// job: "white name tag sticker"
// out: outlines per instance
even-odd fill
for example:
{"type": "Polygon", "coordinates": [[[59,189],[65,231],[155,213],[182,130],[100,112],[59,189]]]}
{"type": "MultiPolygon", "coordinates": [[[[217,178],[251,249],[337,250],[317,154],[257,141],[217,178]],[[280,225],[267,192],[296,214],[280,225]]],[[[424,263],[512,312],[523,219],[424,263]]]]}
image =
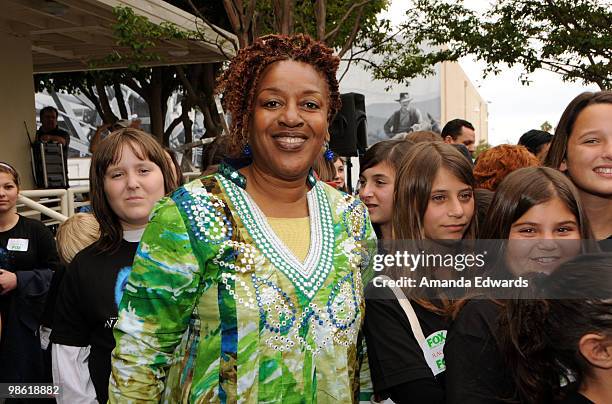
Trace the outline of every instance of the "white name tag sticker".
{"type": "Polygon", "coordinates": [[[7,250],[12,251],[17,251],[24,252],[28,250],[29,243],[29,239],[20,239],[14,238],[16,239],[9,239],[7,245],[7,250]]]}

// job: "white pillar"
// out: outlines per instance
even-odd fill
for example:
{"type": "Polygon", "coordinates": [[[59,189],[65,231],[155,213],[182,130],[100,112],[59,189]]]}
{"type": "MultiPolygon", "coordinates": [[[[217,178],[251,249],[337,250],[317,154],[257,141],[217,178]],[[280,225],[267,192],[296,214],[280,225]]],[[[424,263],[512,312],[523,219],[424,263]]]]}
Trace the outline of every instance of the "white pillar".
{"type": "Polygon", "coordinates": [[[0,130],[0,161],[6,161],[15,167],[20,175],[23,189],[29,189],[33,187],[30,148],[26,133],[26,126],[33,141],[35,137],[36,126],[31,42],[29,38],[10,34],[0,31],[0,47],[4,56],[0,65],[0,122],[2,126],[0,130]]]}

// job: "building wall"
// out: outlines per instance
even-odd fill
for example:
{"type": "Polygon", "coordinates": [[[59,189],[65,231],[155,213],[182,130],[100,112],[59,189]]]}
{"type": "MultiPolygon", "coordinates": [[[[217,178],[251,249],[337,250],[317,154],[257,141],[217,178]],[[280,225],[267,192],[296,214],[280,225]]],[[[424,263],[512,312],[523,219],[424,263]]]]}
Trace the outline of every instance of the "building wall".
{"type": "Polygon", "coordinates": [[[459,118],[464,119],[470,122],[474,125],[476,134],[476,145],[482,140],[488,141],[488,107],[486,102],[480,95],[459,64],[454,62],[443,62],[441,69],[441,123],[442,127],[447,122],[453,119],[459,118]]]}
{"type": "Polygon", "coordinates": [[[0,130],[0,161],[6,161],[15,167],[19,172],[22,182],[22,189],[33,189],[33,183],[30,152],[30,147],[26,133],[26,125],[33,141],[35,136],[36,128],[34,90],[31,45],[30,39],[9,34],[0,30],[0,48],[3,52],[4,57],[0,65],[0,117],[2,123],[2,130],[0,130]]]}

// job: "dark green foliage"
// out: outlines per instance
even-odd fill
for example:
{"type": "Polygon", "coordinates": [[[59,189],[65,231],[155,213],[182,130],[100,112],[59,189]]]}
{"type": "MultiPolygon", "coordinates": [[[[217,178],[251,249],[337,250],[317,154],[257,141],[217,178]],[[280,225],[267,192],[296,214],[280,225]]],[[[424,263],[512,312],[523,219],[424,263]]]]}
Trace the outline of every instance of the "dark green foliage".
{"type": "Polygon", "coordinates": [[[386,59],[380,66],[370,66],[376,78],[387,78],[397,81],[431,73],[433,64],[444,60],[454,61],[463,56],[472,55],[486,63],[486,73],[498,73],[501,65],[524,66],[525,72],[521,80],[527,84],[529,75],[537,69],[545,69],[559,74],[567,81],[579,81],[596,84],[601,88],[610,88],[612,83],[612,9],[608,0],[497,0],[484,12],[477,12],[465,7],[462,1],[415,0],[400,28],[401,39],[376,50],[376,54],[395,53],[395,57],[386,59]]]}

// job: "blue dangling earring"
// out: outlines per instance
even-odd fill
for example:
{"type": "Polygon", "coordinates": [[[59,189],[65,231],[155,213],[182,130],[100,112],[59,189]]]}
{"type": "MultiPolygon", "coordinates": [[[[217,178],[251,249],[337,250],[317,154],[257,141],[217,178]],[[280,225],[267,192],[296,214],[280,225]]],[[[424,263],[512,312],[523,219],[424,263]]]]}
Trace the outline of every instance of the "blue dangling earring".
{"type": "Polygon", "coordinates": [[[249,144],[247,143],[243,148],[242,152],[245,157],[250,157],[252,156],[252,152],[249,144]]]}
{"type": "Polygon", "coordinates": [[[324,156],[327,161],[332,161],[334,157],[334,153],[329,147],[329,143],[327,142],[325,142],[325,149],[324,156]]]}

